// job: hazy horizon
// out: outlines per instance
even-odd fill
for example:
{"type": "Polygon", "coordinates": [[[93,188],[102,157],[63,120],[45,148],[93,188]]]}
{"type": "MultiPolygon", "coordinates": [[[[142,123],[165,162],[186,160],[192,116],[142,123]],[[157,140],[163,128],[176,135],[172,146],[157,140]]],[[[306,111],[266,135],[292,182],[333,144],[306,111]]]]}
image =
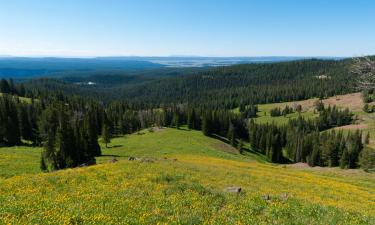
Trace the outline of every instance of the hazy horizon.
{"type": "MultiPolygon", "coordinates": [[[[259,55],[249,56],[251,55],[238,56],[234,55],[222,56],[190,55],[97,55],[87,56],[81,55],[83,56],[77,55],[1,55],[0,53],[0,58],[69,58],[84,59],[107,58],[343,58],[358,57],[356,56],[334,56],[336,55],[328,56],[315,56],[303,55],[299,56],[295,55],[259,55]]],[[[364,54],[360,56],[365,56],[364,54]]]]}

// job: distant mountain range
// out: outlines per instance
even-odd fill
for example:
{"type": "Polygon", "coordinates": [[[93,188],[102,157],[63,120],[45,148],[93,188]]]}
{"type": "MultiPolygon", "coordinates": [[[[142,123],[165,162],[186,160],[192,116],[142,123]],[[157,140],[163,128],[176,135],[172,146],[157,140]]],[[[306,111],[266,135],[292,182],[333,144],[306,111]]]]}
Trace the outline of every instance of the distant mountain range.
{"type": "MultiPolygon", "coordinates": [[[[128,72],[153,69],[168,67],[173,67],[177,68],[184,67],[210,67],[225,66],[237,64],[260,63],[281,62],[312,58],[313,57],[277,57],[273,56],[269,57],[210,57],[188,56],[154,57],[140,57],[136,56],[120,57],[107,57],[85,58],[69,58],[47,57],[40,58],[36,57],[18,57],[0,56],[0,78],[16,78],[20,79],[47,76],[53,76],[56,74],[68,72],[83,72],[111,70],[130,71],[128,72]]],[[[337,57],[317,57],[323,59],[342,59],[337,57]]]]}
{"type": "Polygon", "coordinates": [[[128,57],[100,57],[97,59],[105,59],[109,60],[114,59],[121,60],[133,60],[146,61],[154,63],[163,65],[169,67],[208,67],[225,66],[237,64],[259,63],[276,62],[281,62],[315,58],[324,59],[342,59],[342,57],[305,57],[283,56],[277,56],[255,57],[212,57],[190,56],[181,56],[159,57],[158,56],[152,57],[144,57],[130,56],[128,57]]]}

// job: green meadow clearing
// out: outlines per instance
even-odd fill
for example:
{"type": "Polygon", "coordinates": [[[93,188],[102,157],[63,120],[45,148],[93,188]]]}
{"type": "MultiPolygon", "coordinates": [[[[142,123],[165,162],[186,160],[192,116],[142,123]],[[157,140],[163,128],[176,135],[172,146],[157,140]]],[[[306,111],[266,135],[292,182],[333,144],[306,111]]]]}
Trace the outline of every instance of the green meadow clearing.
{"type": "Polygon", "coordinates": [[[348,170],[298,167],[294,166],[269,164],[260,156],[248,152],[242,155],[234,148],[218,140],[203,136],[200,131],[181,130],[166,128],[150,132],[146,130],[136,134],[114,138],[108,148],[102,147],[103,156],[97,158],[98,165],[47,173],[39,172],[39,149],[27,147],[7,148],[0,148],[0,164],[1,168],[0,189],[0,221],[4,224],[167,224],[375,224],[375,176],[359,170],[348,170]],[[228,193],[225,189],[232,186],[241,187],[241,193],[228,193]],[[10,160],[17,161],[17,166],[6,162],[10,160]],[[114,163],[110,162],[114,157],[119,161],[114,163]],[[130,156],[138,159],[129,162],[130,156]]]}

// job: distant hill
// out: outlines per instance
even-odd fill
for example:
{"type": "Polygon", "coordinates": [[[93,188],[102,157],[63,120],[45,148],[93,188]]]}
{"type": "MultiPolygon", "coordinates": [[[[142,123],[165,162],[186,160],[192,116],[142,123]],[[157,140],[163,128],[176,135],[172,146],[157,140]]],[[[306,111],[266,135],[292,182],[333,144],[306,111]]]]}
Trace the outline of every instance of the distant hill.
{"type": "Polygon", "coordinates": [[[86,59],[80,58],[17,58],[0,58],[0,78],[27,78],[45,76],[54,76],[59,73],[70,71],[70,72],[85,71],[110,70],[132,71],[137,70],[161,68],[165,66],[163,65],[146,61],[136,60],[114,59],[90,58],[86,59]]]}
{"type": "MultiPolygon", "coordinates": [[[[108,57],[86,58],[58,58],[54,57],[36,58],[0,56],[0,78],[6,78],[21,79],[37,77],[54,77],[59,76],[63,73],[72,72],[87,72],[100,71],[117,70],[127,72],[162,68],[166,67],[175,68],[183,68],[190,67],[190,68],[226,66],[238,64],[261,63],[283,62],[310,58],[308,57],[202,57],[184,56],[162,57],[139,57],[135,56],[127,57],[108,57]]],[[[329,58],[332,59],[339,59],[337,58],[329,58]]]]}
{"type": "Polygon", "coordinates": [[[321,97],[349,93],[352,79],[349,72],[350,60],[331,60],[307,59],[297,61],[270,63],[256,63],[218,67],[178,68],[164,68],[145,70],[132,73],[105,72],[87,73],[84,76],[70,73],[66,73],[60,80],[34,80],[25,84],[32,89],[51,90],[59,90],[67,94],[77,94],[83,96],[95,96],[107,101],[116,99],[151,104],[176,103],[189,103],[214,105],[226,108],[233,108],[243,104],[274,103],[272,102],[303,100],[314,97],[321,97]],[[317,79],[323,75],[331,79],[317,79]],[[81,85],[89,82],[96,83],[93,85],[81,85]]]}

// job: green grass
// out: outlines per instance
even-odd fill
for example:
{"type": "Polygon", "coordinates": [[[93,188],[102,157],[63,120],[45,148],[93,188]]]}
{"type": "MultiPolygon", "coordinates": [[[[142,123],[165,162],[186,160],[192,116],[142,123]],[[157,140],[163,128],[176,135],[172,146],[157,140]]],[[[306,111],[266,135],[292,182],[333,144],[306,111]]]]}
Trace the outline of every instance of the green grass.
{"type": "MultiPolygon", "coordinates": [[[[258,111],[257,116],[254,120],[258,123],[274,123],[278,125],[288,124],[289,119],[293,119],[297,118],[301,116],[305,118],[314,118],[318,116],[318,114],[310,110],[304,110],[300,113],[295,112],[287,115],[285,116],[271,117],[270,112],[273,109],[278,107],[282,110],[286,105],[292,106],[293,105],[290,101],[285,103],[278,103],[262,104],[258,105],[258,111]]],[[[234,108],[236,109],[231,110],[236,113],[239,113],[239,108],[234,108]]]]}
{"type": "MultiPolygon", "coordinates": [[[[21,102],[26,103],[31,103],[31,98],[23,97],[17,97],[19,98],[21,102]]],[[[0,96],[4,95],[2,94],[4,93],[0,93],[0,96]]]]}
{"type": "Polygon", "coordinates": [[[290,119],[295,119],[301,116],[307,119],[310,118],[314,118],[318,116],[318,114],[317,114],[312,111],[304,111],[300,113],[295,112],[287,115],[286,116],[272,117],[270,115],[270,110],[276,107],[276,104],[268,104],[264,105],[259,105],[258,109],[259,111],[257,114],[257,118],[254,120],[258,123],[274,123],[280,125],[287,124],[290,119]]]}
{"type": "Polygon", "coordinates": [[[8,178],[13,176],[25,174],[34,174],[40,172],[39,165],[40,156],[41,148],[37,148],[22,146],[17,146],[15,147],[4,147],[0,148],[0,179],[4,178],[8,178]]]}
{"type": "Polygon", "coordinates": [[[102,152],[104,156],[97,158],[98,162],[104,162],[114,156],[126,158],[130,156],[139,157],[145,156],[150,157],[163,157],[172,158],[178,155],[187,155],[206,156],[243,161],[247,161],[256,159],[263,160],[263,157],[249,154],[240,155],[236,149],[227,144],[213,138],[208,138],[202,135],[201,131],[196,131],[183,128],[179,129],[161,129],[155,132],[149,132],[147,129],[138,133],[112,139],[110,144],[107,146],[110,148],[105,148],[104,144],[101,144],[102,152]]]}
{"type": "Polygon", "coordinates": [[[108,148],[102,148],[104,156],[97,159],[100,165],[83,168],[70,169],[49,173],[39,173],[39,149],[25,147],[11,148],[0,148],[1,156],[1,171],[7,171],[0,181],[0,223],[9,224],[150,224],[164,223],[177,224],[315,224],[373,224],[375,220],[375,177],[360,170],[347,171],[338,169],[318,170],[309,168],[299,169],[264,162],[261,157],[248,153],[242,156],[234,149],[218,140],[203,136],[199,131],[178,130],[168,128],[151,133],[147,131],[113,139],[108,148]],[[226,193],[224,189],[229,186],[239,186],[244,190],[239,194],[226,193]],[[129,156],[152,159],[152,161],[128,160],[129,156]],[[5,164],[9,159],[20,161],[17,165],[5,164]],[[118,163],[108,163],[114,156],[118,159],[118,163]],[[263,195],[269,195],[271,200],[267,201],[263,199],[263,195]]]}

